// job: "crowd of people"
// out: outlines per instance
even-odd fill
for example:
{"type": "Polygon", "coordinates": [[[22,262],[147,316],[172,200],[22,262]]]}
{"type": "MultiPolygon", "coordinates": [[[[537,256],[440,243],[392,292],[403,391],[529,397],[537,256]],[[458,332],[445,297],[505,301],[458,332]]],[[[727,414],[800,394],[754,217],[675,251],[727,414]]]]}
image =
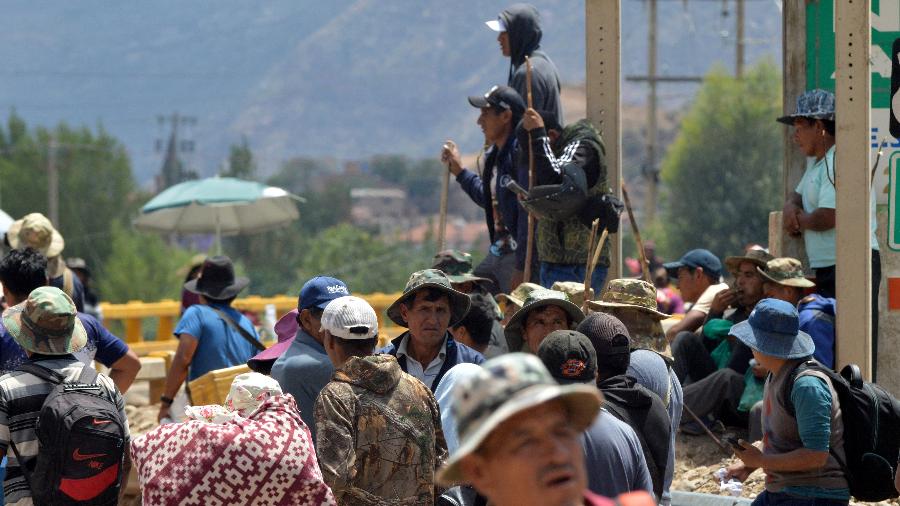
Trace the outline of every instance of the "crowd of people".
{"type": "MultiPolygon", "coordinates": [[[[726,474],[741,480],[762,467],[767,486],[753,504],[848,504],[850,493],[843,463],[843,424],[838,396],[828,376],[814,369],[795,370],[808,359],[835,368],[834,229],[834,96],[818,89],[799,97],[796,113],[777,120],[794,126],[797,145],[814,160],[784,208],[784,231],[803,236],[810,263],[773,255],[758,245],[723,259],[703,247],[686,252],[676,261],[662,264],[650,247],[645,252],[653,279],[608,279],[609,251],[601,250],[590,277],[591,224],[615,233],[620,210],[607,183],[603,141],[587,119],[564,125],[556,67],[541,49],[540,16],[532,6],[516,4],[488,22],[510,64],[508,82],[470,99],[486,139],[482,168],[464,169],[457,145],[447,141],[440,155],[469,197],[483,209],[491,247],[477,267],[468,252],[439,251],[430,268],[414,272],[384,315],[405,332],[384,341],[378,313],[342,280],[322,274],[300,287],[297,306],[276,323],[277,344],[262,346],[254,324],[231,304],[249,284],[225,255],[196,260],[186,274],[176,349],[159,402],[157,429],[131,439],[122,397],[137,375],[141,362],[122,340],[103,328],[84,260],[64,261],[64,239],[45,216],[34,212],[15,222],[4,237],[9,250],[0,262],[4,301],[0,342],[0,453],[8,458],[3,484],[6,504],[114,504],[133,465],[145,504],[554,505],[671,504],[677,436],[737,429],[743,439],[733,445],[738,461],[726,474]],[[187,383],[211,372],[244,363],[254,372],[236,376],[224,405],[193,405],[187,383]],[[533,256],[527,250],[531,233],[535,234],[533,256]],[[523,277],[533,269],[537,283],[523,277]]],[[[873,238],[873,272],[877,272],[877,241],[873,238]]]]}

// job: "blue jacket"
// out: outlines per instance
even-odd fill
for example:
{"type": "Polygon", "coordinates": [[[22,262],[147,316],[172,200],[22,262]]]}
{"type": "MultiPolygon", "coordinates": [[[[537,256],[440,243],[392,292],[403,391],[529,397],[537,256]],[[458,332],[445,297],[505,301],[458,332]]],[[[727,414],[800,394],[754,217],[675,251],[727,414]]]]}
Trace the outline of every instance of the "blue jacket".
{"type": "MultiPolygon", "coordinates": [[[[432,385],[431,391],[434,392],[445,374],[452,367],[461,363],[465,363],[482,364],[485,360],[482,354],[475,350],[461,343],[457,343],[449,332],[447,332],[446,343],[446,354],[444,362],[439,372],[432,385]]],[[[377,352],[396,356],[402,339],[409,334],[408,330],[393,340],[384,348],[377,352]]],[[[398,362],[404,372],[407,372],[406,356],[398,357],[398,362]]]]}
{"type": "Polygon", "coordinates": [[[518,142],[515,135],[511,134],[503,147],[499,150],[493,145],[485,154],[485,165],[483,177],[467,169],[463,169],[455,178],[461,187],[477,205],[484,209],[490,240],[492,244],[498,239],[495,230],[493,211],[491,204],[493,198],[490,183],[495,169],[498,184],[496,198],[503,225],[519,246],[516,251],[517,267],[523,270],[525,258],[525,246],[527,242],[527,212],[521,207],[515,194],[504,186],[505,181],[512,179],[527,189],[527,168],[523,176],[517,173],[518,149],[518,142]]]}
{"type": "Polygon", "coordinates": [[[813,357],[828,368],[834,368],[835,336],[835,308],[836,302],[834,298],[827,298],[817,294],[813,294],[802,299],[798,305],[799,321],[799,328],[811,336],[815,344],[815,350],[813,357]]]}

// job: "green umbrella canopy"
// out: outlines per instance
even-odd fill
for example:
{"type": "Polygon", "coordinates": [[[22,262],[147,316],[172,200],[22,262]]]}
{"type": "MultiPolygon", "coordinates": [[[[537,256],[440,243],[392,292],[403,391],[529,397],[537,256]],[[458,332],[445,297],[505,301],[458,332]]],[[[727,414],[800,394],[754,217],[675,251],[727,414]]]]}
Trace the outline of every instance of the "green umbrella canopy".
{"type": "Polygon", "coordinates": [[[160,193],[143,206],[141,214],[134,222],[139,229],[161,232],[196,233],[214,233],[224,235],[255,233],[283,226],[299,218],[296,202],[304,200],[279,188],[256,182],[224,177],[216,177],[200,180],[192,180],[175,185],[160,193]]]}

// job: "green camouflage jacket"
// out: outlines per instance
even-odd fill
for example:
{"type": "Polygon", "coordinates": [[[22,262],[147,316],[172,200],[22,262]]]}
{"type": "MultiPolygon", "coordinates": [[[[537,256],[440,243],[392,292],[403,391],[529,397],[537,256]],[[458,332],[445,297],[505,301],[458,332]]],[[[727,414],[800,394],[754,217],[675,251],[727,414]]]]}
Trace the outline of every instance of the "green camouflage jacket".
{"type": "Polygon", "coordinates": [[[315,408],[319,462],[325,481],[331,488],[339,504],[368,505],[410,505],[433,504],[435,497],[434,475],[436,470],[446,458],[447,453],[438,404],[429,389],[418,380],[402,371],[394,356],[374,355],[367,357],[353,357],[335,372],[331,382],[327,384],[318,397],[315,408]]]}

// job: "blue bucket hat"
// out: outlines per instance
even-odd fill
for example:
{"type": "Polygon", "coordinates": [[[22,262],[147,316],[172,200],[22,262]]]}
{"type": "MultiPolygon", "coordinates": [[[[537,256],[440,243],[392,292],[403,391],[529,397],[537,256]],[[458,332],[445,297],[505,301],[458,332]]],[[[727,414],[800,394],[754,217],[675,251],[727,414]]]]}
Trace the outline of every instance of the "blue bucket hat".
{"type": "Polygon", "coordinates": [[[729,334],[734,336],[750,348],[763,354],[782,359],[793,359],[806,357],[812,355],[815,350],[815,345],[811,337],[806,333],[799,330],[799,317],[796,308],[791,304],[781,300],[768,298],[761,300],[750,314],[747,320],[733,326],[729,334]]]}
{"type": "Polygon", "coordinates": [[[777,118],[777,121],[792,126],[795,118],[805,118],[829,120],[834,121],[835,117],[835,98],[834,94],[826,90],[820,89],[814,89],[805,92],[797,98],[797,107],[795,113],[777,118]]]}

